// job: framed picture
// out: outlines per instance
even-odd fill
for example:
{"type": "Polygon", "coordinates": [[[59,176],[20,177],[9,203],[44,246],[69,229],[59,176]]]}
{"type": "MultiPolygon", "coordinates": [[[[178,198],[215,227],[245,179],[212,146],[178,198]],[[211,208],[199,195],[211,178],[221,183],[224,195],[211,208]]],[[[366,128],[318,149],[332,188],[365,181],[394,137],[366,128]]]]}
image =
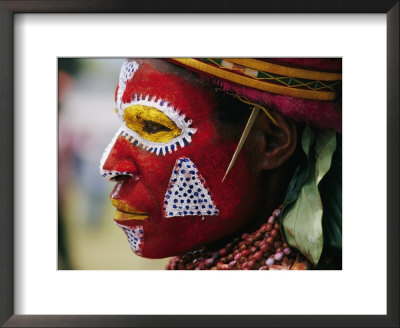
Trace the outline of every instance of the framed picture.
{"type": "MultiPolygon", "coordinates": [[[[148,325],[207,326],[300,326],[357,325],[398,326],[398,205],[398,93],[398,23],[399,2],[352,2],[339,7],[332,1],[309,3],[298,6],[296,2],[250,3],[233,2],[228,5],[208,2],[183,6],[179,1],[167,4],[161,1],[134,3],[100,1],[91,3],[2,1],[0,5],[2,26],[1,39],[1,59],[4,69],[1,80],[2,93],[1,165],[2,171],[0,238],[2,252],[0,290],[1,323],[5,326],[144,326],[148,325]],[[87,217],[85,223],[69,233],[82,237],[73,241],[71,248],[81,257],[73,257],[74,265],[60,255],[60,226],[57,222],[60,206],[60,139],[62,114],[58,111],[63,93],[60,81],[68,86],[68,76],[60,75],[59,67],[81,60],[98,72],[100,65],[107,76],[115,75],[115,80],[108,83],[103,75],[87,83],[94,90],[104,90],[90,96],[93,101],[81,106],[69,98],[69,106],[76,107],[81,116],[73,116],[72,125],[88,129],[92,120],[99,121],[104,110],[97,110],[110,99],[110,115],[113,107],[114,88],[118,82],[119,68],[125,57],[136,58],[232,57],[236,58],[329,57],[342,58],[343,65],[343,269],[335,271],[274,272],[251,271],[207,272],[154,270],[166,266],[167,260],[160,260],[159,265],[137,271],[119,251],[113,253],[108,232],[94,240],[88,228],[97,214],[85,215],[92,210],[80,205],[80,200],[88,195],[89,191],[73,189],[68,198],[77,207],[69,212],[68,220],[87,217]],[[107,267],[113,258],[123,260],[107,267]],[[365,83],[371,76],[374,71],[373,83],[365,83]]],[[[75,141],[82,149],[82,155],[75,164],[81,172],[80,184],[93,173],[92,166],[82,165],[90,151],[98,153],[83,133],[81,138],[75,141]]],[[[96,126],[98,138],[107,137],[109,124],[96,126]]],[[[115,172],[104,164],[99,166],[102,173],[115,172]]],[[[140,253],[143,249],[135,247],[133,239],[130,243],[133,250],[140,253]]],[[[121,213],[117,220],[125,213],[118,204],[114,204],[121,213]]]]}
{"type": "MultiPolygon", "coordinates": [[[[299,269],[338,270],[342,269],[341,202],[342,161],[340,94],[342,58],[210,58],[206,59],[190,58],[59,58],[58,136],[58,270],[123,270],[162,270],[166,268],[202,270],[276,270],[299,269]],[[270,147],[276,152],[280,145],[287,159],[280,183],[265,182],[256,187],[263,177],[249,174],[243,163],[254,166],[254,149],[259,121],[267,120],[266,139],[276,143],[270,147]],[[308,200],[301,196],[291,202],[283,202],[283,192],[278,196],[279,187],[290,191],[294,186],[322,201],[308,206],[308,200]],[[309,184],[298,182],[309,172],[315,173],[313,166],[318,167],[326,160],[331,163],[316,183],[310,175],[309,184]],[[312,74],[285,79],[283,74],[297,74],[287,63],[302,65],[303,69],[311,67],[312,74]],[[309,152],[321,159],[317,164],[312,154],[308,163],[306,154],[297,144],[313,138],[309,152]],[[313,82],[314,68],[326,68],[325,81],[313,82]],[[277,128],[279,119],[285,139],[278,140],[268,123],[277,128]],[[253,203],[259,194],[266,195],[266,208],[261,208],[253,203]],[[175,78],[185,77],[189,84],[177,85],[167,72],[174,72],[175,78]],[[324,222],[313,230],[309,243],[300,242],[310,235],[311,230],[299,227],[312,226],[319,221],[324,222]],[[237,89],[232,80],[245,86],[256,83],[258,90],[237,89]],[[195,96],[206,100],[206,95],[215,101],[192,104],[195,96]],[[203,86],[189,93],[189,85],[194,81],[203,86]],[[336,201],[331,203],[326,200],[327,194],[335,196],[336,201]],[[154,76],[157,72],[157,79],[164,81],[160,90],[154,76]],[[278,227],[282,220],[282,231],[288,235],[288,243],[278,227]],[[318,116],[311,110],[317,105],[321,112],[318,116]],[[292,131],[283,128],[289,118],[292,131]],[[253,228],[251,222],[260,216],[260,222],[253,228]],[[153,78],[143,81],[141,75],[150,74],[153,78]],[[336,98],[332,101],[315,99],[321,97],[336,98]],[[118,83],[117,97],[114,103],[116,79],[118,83]],[[319,190],[310,189],[309,185],[319,185],[319,190]],[[240,227],[232,234],[233,223],[240,227]],[[301,225],[297,219],[300,215],[305,220],[301,225]],[[275,191],[268,197],[267,187],[275,191]],[[214,82],[203,81],[213,76],[214,82]],[[220,133],[211,133],[214,126],[220,133]],[[222,237],[229,241],[220,244],[222,237]],[[203,73],[194,72],[194,66],[203,73]],[[246,154],[253,154],[251,161],[246,154]],[[216,77],[223,76],[224,82],[216,77]]],[[[259,171],[272,173],[277,168],[275,164],[259,171]]]]}

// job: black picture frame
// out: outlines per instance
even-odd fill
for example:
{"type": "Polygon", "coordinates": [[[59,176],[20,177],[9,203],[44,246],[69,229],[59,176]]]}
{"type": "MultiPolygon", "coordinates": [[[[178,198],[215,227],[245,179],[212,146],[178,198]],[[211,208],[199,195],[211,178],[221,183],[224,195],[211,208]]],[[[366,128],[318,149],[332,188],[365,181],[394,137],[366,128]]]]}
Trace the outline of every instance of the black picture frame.
{"type": "Polygon", "coordinates": [[[110,327],[147,327],[154,326],[195,327],[199,326],[218,327],[222,326],[237,327],[336,327],[399,327],[399,189],[399,0],[279,0],[268,1],[254,0],[224,0],[220,1],[208,0],[198,1],[172,0],[140,0],[136,1],[122,0],[105,0],[83,1],[65,0],[55,1],[49,0],[29,1],[9,0],[0,2],[0,61],[1,65],[0,84],[0,145],[2,152],[0,159],[0,214],[0,323],[5,327],[110,327]],[[141,315],[123,316],[105,315],[14,315],[13,227],[14,203],[14,183],[13,100],[13,28],[14,14],[21,13],[156,13],[162,13],[385,13],[387,18],[387,243],[387,315],[326,315],[278,316],[280,315],[228,316],[221,315],[205,316],[201,315],[189,316],[157,315],[153,316],[141,315]]]}

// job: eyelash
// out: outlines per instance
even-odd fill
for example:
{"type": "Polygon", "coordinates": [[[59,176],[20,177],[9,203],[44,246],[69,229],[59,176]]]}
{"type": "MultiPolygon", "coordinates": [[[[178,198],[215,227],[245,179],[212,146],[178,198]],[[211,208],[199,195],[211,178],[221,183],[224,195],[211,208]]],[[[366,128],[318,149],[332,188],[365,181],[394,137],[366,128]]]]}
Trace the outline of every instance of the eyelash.
{"type": "Polygon", "coordinates": [[[153,133],[157,133],[163,131],[171,131],[171,129],[161,124],[149,120],[145,120],[144,123],[143,127],[143,131],[153,134],[153,133]]]}
{"type": "MultiPolygon", "coordinates": [[[[186,118],[184,114],[171,104],[159,98],[153,97],[149,95],[146,96],[134,94],[133,99],[130,103],[125,104],[121,107],[122,112],[128,107],[134,105],[142,105],[155,108],[161,111],[173,121],[181,131],[180,135],[165,143],[153,142],[146,139],[141,136],[127,127],[124,122],[120,135],[124,137],[134,145],[157,155],[165,155],[177,150],[179,146],[182,148],[188,145],[191,141],[193,136],[197,129],[191,127],[192,121],[186,118]]],[[[145,121],[153,124],[157,124],[168,130],[170,129],[155,122],[149,121],[145,121]]]]}

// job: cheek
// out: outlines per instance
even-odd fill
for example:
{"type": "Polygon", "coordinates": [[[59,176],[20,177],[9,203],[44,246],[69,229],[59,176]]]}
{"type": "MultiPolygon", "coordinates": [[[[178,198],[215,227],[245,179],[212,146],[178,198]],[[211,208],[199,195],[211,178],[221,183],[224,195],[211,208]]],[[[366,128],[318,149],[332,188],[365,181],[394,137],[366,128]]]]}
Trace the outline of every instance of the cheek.
{"type": "Polygon", "coordinates": [[[172,156],[158,156],[144,152],[139,150],[137,156],[138,162],[140,166],[140,179],[142,179],[148,189],[152,191],[150,192],[157,201],[157,203],[161,205],[163,199],[167,188],[173,166],[174,166],[175,160],[172,156]]]}
{"type": "Polygon", "coordinates": [[[222,180],[224,176],[236,148],[237,144],[237,140],[223,140],[221,136],[217,132],[214,125],[210,124],[201,127],[198,132],[192,143],[188,148],[185,155],[191,159],[197,167],[199,172],[205,180],[205,184],[210,191],[215,203],[219,210],[218,220],[232,219],[237,215],[239,204],[251,194],[253,180],[249,171],[247,163],[249,163],[248,159],[243,151],[239,153],[239,155],[232,169],[222,184],[222,180]]]}
{"type": "Polygon", "coordinates": [[[132,192],[131,188],[127,188],[127,192],[138,201],[138,197],[147,203],[153,202],[153,207],[156,203],[159,210],[164,203],[169,184],[177,159],[184,157],[188,157],[197,167],[200,174],[205,180],[204,185],[209,189],[214,200],[215,205],[220,209],[219,218],[224,219],[234,216],[241,201],[246,195],[251,187],[249,182],[250,176],[243,153],[241,152],[231,171],[223,183],[222,180],[236,147],[236,141],[222,141],[220,137],[213,126],[209,125],[200,126],[192,143],[185,147],[171,154],[164,156],[157,156],[134,146],[124,139],[118,140],[119,144],[117,149],[120,154],[124,154],[124,158],[129,158],[134,159],[127,162],[135,163],[140,178],[138,182],[132,182],[132,188],[141,189],[140,192],[132,192]],[[145,200],[145,195],[148,195],[145,200]]]}
{"type": "MultiPolygon", "coordinates": [[[[164,204],[166,193],[170,185],[170,180],[173,174],[178,159],[186,157],[193,161],[204,162],[203,155],[205,150],[209,149],[217,149],[219,143],[218,136],[214,127],[208,123],[198,125],[197,131],[193,138],[192,142],[188,145],[170,154],[163,156],[159,156],[137,149],[135,151],[135,157],[140,165],[141,174],[144,178],[148,187],[160,205],[164,204]]],[[[198,173],[202,174],[201,169],[198,173]]],[[[212,150],[209,155],[215,151],[212,150]]]]}
{"type": "Polygon", "coordinates": [[[202,152],[198,156],[193,155],[193,160],[198,167],[199,171],[203,176],[210,191],[220,211],[219,216],[220,220],[233,219],[237,216],[239,205],[248,197],[251,192],[253,180],[249,172],[244,155],[240,153],[232,169],[224,181],[222,181],[236,147],[236,142],[226,142],[221,144],[210,146],[207,152],[202,152]]]}

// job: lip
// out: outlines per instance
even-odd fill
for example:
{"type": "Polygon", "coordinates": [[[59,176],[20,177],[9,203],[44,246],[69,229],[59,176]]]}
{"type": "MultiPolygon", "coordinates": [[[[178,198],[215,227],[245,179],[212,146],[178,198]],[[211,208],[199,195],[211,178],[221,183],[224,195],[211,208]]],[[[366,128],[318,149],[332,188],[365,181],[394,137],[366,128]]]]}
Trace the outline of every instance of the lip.
{"type": "Polygon", "coordinates": [[[148,218],[148,214],[144,212],[142,212],[136,209],[124,201],[115,199],[111,199],[112,206],[113,205],[116,209],[116,211],[114,217],[114,221],[119,222],[134,220],[147,220],[148,218]]]}

